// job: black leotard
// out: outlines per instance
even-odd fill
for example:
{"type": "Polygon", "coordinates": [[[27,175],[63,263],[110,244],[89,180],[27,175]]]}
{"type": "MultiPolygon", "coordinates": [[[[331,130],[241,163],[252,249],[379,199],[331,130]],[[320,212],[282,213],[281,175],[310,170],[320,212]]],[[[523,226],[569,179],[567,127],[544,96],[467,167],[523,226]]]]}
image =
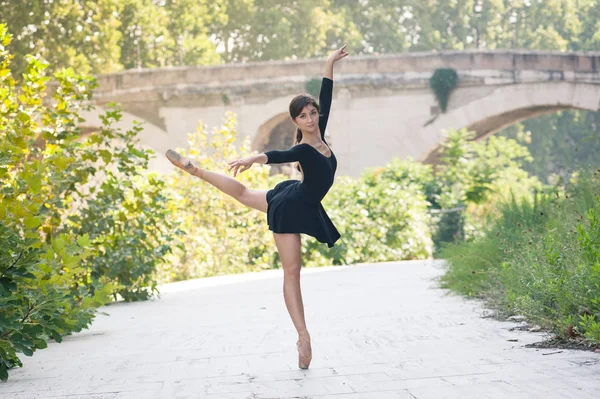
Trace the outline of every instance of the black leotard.
{"type": "MultiPolygon", "coordinates": [[[[267,192],[267,201],[268,205],[267,218],[269,229],[276,233],[303,233],[314,237],[319,241],[331,247],[341,236],[323,208],[321,201],[332,186],[337,165],[337,161],[332,151],[329,159],[309,144],[304,143],[296,145],[288,150],[280,151],[276,150],[266,152],[268,163],[276,163],[299,162],[303,172],[303,181],[289,180],[280,183],[267,192]]],[[[332,100],[333,80],[323,77],[319,99],[319,127],[322,140],[326,143],[324,136],[332,100]]]]}

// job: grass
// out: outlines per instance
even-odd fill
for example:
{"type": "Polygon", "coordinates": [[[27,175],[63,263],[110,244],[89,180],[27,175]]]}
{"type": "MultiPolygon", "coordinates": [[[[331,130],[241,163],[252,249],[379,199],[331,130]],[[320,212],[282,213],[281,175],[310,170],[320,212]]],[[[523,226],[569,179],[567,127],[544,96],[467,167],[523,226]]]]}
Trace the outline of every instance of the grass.
{"type": "Polygon", "coordinates": [[[529,321],[552,331],[562,338],[582,338],[592,345],[600,345],[600,170],[593,176],[579,177],[562,192],[540,195],[529,201],[512,201],[502,206],[500,219],[490,226],[483,237],[473,241],[449,245],[441,250],[440,256],[448,261],[449,269],[442,279],[443,286],[461,294],[486,300],[487,305],[497,310],[503,316],[518,314],[525,316],[529,321]]]}

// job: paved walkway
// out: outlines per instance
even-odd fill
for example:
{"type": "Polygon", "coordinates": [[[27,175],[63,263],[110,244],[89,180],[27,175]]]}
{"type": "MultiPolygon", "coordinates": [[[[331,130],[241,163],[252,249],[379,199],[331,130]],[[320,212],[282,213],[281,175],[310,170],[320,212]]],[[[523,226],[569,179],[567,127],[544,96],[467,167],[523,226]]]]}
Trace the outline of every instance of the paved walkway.
{"type": "Polygon", "coordinates": [[[524,345],[542,339],[543,334],[509,330],[517,323],[505,323],[482,317],[483,310],[478,303],[462,299],[436,287],[435,278],[442,273],[441,264],[436,262],[403,262],[360,266],[303,270],[303,286],[308,324],[312,335],[314,356],[310,370],[298,370],[294,331],[285,309],[281,292],[281,271],[190,281],[167,286],[161,299],[142,303],[119,303],[104,309],[111,317],[99,315],[91,330],[66,338],[62,344],[53,343],[24,361],[24,368],[11,371],[9,382],[0,385],[0,399],[49,398],[119,399],[128,398],[288,398],[419,398],[598,398],[600,390],[600,354],[579,351],[525,349],[524,345]]]}

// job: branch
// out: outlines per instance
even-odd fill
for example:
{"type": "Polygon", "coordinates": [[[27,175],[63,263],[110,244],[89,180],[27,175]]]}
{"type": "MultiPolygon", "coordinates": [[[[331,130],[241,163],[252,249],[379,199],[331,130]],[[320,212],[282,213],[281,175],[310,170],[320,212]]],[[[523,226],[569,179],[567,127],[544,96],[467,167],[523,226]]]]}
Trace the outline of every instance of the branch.
{"type": "Polygon", "coordinates": [[[4,277],[5,273],[13,267],[15,266],[22,256],[24,252],[23,250],[19,255],[17,259],[4,271],[2,273],[2,277],[4,277]]]}

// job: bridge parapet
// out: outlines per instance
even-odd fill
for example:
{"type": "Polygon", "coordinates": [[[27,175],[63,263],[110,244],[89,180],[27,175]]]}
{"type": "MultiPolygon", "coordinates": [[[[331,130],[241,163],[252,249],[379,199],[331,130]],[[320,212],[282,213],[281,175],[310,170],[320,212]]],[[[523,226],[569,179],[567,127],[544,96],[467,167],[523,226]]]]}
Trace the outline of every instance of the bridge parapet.
{"type": "MultiPolygon", "coordinates": [[[[437,68],[447,67],[462,71],[483,71],[487,70],[506,71],[544,71],[560,74],[592,74],[596,75],[600,73],[600,52],[577,52],[569,53],[546,51],[512,50],[487,50],[479,51],[421,52],[371,56],[353,56],[336,65],[336,74],[350,75],[381,74],[399,74],[411,72],[431,73],[437,68]]],[[[103,93],[134,90],[145,91],[149,89],[176,86],[184,87],[189,85],[226,86],[233,82],[248,81],[261,81],[280,78],[320,76],[323,69],[323,59],[308,59],[310,60],[256,62],[210,66],[180,67],[154,69],[130,70],[98,76],[99,87],[97,93],[103,93]]]]}

